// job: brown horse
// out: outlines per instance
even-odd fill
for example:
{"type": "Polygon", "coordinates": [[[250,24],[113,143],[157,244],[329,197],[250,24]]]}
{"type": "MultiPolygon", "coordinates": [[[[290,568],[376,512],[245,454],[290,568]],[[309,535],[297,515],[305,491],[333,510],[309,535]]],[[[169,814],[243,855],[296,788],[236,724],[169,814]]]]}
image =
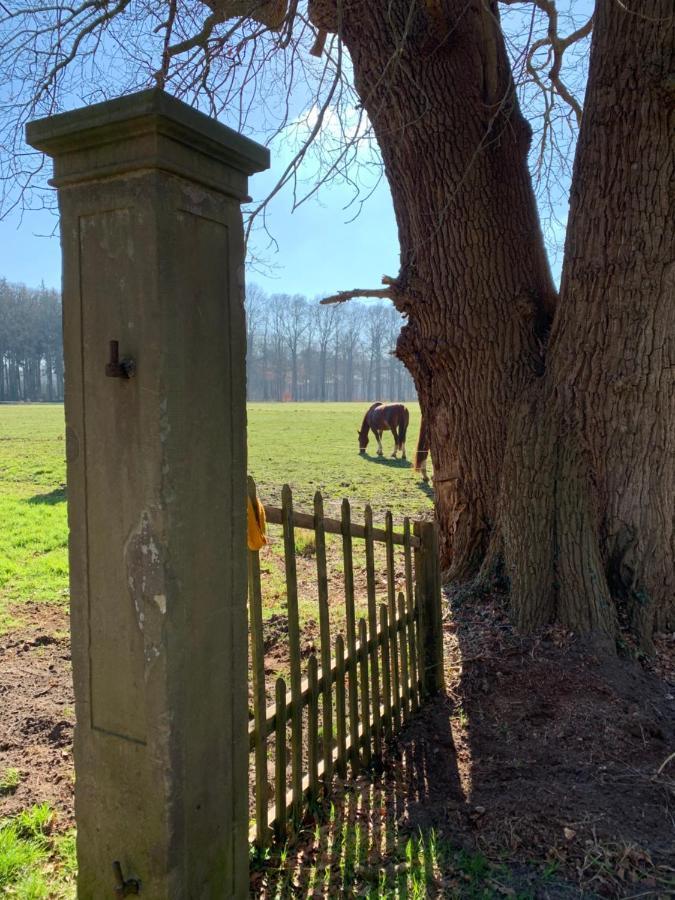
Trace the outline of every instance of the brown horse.
{"type": "Polygon", "coordinates": [[[377,456],[383,456],[382,442],[381,442],[383,431],[390,430],[394,436],[395,446],[392,458],[396,458],[397,451],[401,451],[403,459],[406,459],[405,446],[406,433],[409,421],[409,411],[402,403],[388,403],[384,404],[378,401],[370,406],[364,417],[361,428],[358,432],[359,440],[359,452],[364,455],[369,439],[369,431],[373,431],[378,444],[377,456]]]}
{"type": "Polygon", "coordinates": [[[428,482],[429,478],[427,473],[426,462],[429,455],[430,449],[429,431],[426,424],[426,420],[422,417],[417,445],[415,453],[414,470],[421,472],[423,481],[428,482]]]}

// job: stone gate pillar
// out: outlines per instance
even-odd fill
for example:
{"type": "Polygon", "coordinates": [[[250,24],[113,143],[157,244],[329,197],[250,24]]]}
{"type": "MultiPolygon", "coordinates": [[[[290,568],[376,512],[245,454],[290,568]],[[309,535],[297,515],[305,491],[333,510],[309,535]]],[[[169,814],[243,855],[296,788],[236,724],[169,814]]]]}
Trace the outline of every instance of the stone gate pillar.
{"type": "Polygon", "coordinates": [[[72,642],[77,724],[75,739],[78,897],[99,900],[137,893],[153,900],[246,897],[248,891],[247,718],[245,329],[243,303],[244,252],[240,205],[247,193],[247,176],[269,166],[268,151],[156,89],[30,123],[27,142],[52,156],[61,212],[72,642]]]}

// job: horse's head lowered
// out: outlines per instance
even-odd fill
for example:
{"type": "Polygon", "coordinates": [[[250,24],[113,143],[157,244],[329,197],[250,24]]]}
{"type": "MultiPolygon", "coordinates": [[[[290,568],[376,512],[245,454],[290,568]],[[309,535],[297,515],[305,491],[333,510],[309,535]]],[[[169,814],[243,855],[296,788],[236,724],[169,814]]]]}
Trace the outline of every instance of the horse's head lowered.
{"type": "Polygon", "coordinates": [[[368,444],[369,438],[369,429],[366,424],[364,428],[363,426],[359,431],[357,431],[359,443],[359,452],[361,455],[365,454],[366,448],[368,444]]]}

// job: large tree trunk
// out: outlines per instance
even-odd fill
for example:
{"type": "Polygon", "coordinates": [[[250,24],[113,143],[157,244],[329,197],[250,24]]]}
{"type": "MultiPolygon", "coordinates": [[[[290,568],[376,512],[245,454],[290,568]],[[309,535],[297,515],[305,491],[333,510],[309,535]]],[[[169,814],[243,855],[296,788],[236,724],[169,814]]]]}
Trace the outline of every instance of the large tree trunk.
{"type": "Polygon", "coordinates": [[[495,7],[488,10],[482,0],[452,0],[446,3],[410,4],[409,0],[369,0],[345,5],[342,33],[353,60],[356,85],[375,129],[392,192],[401,250],[396,306],[409,317],[396,349],[416,381],[422,411],[430,421],[438,519],[441,525],[443,562],[452,577],[468,577],[479,566],[494,522],[509,411],[522,390],[541,373],[541,347],[556,301],[527,167],[530,129],[519,112],[495,7]]]}
{"type": "Polygon", "coordinates": [[[530,131],[517,106],[495,5],[479,0],[423,0],[352,0],[342,6],[340,29],[353,61],[356,86],[377,135],[393,197],[401,250],[401,271],[393,287],[395,306],[409,317],[396,349],[415,379],[423,413],[429,420],[443,558],[449,578],[465,579],[505,558],[518,622],[525,628],[555,620],[605,636],[615,633],[617,608],[647,644],[653,623],[664,624],[673,593],[673,362],[672,357],[673,237],[668,185],[673,175],[672,126],[673,19],[670,0],[646,0],[635,13],[613,0],[599,0],[587,101],[575,174],[560,308],[550,276],[527,166],[530,131]]]}
{"type": "Polygon", "coordinates": [[[613,634],[616,610],[648,649],[653,628],[666,625],[675,591],[675,532],[673,514],[675,491],[675,244],[672,191],[675,181],[672,92],[675,34],[671,0],[647,0],[636,15],[614,0],[600,0],[597,9],[586,102],[575,165],[560,303],[549,345],[546,377],[523,405],[514,423],[505,467],[501,522],[513,599],[521,625],[536,625],[555,617],[571,626],[613,634]]]}

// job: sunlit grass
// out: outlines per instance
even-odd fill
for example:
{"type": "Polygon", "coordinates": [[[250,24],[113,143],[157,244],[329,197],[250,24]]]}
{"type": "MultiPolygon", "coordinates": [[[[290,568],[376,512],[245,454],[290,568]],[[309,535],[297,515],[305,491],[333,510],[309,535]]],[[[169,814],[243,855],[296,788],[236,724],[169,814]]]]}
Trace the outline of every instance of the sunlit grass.
{"type": "MultiPolygon", "coordinates": [[[[254,404],[248,407],[249,470],[257,480],[259,494],[264,502],[279,506],[282,484],[291,484],[296,508],[311,512],[315,491],[323,491],[326,515],[338,517],[343,496],[352,500],[354,520],[361,519],[366,502],[373,506],[376,523],[382,524],[385,509],[390,508],[399,522],[404,515],[414,517],[431,511],[429,491],[413,473],[409,462],[377,459],[374,446],[368,447],[372,455],[360,456],[356,432],[365,408],[364,404],[254,404]]],[[[68,594],[67,519],[63,407],[59,405],[0,405],[0,557],[0,634],[14,628],[21,619],[20,604],[26,601],[67,604],[68,594]]],[[[283,550],[279,529],[270,529],[271,544],[264,556],[266,618],[285,609],[283,550]]],[[[298,554],[310,567],[313,563],[313,534],[299,531],[295,537],[298,554]]],[[[407,456],[412,457],[419,425],[419,409],[412,403],[407,456]]],[[[340,572],[339,538],[327,535],[328,548],[334,548],[333,571],[340,572]]],[[[385,454],[393,450],[392,436],[384,435],[385,454]]]]}
{"type": "Polygon", "coordinates": [[[320,490],[324,494],[326,515],[339,517],[341,500],[346,497],[351,501],[356,515],[361,515],[367,502],[372,505],[376,519],[382,518],[386,509],[391,509],[396,518],[414,517],[431,509],[430,493],[413,473],[411,464],[419,430],[420,414],[416,403],[409,404],[410,420],[407,441],[407,461],[389,459],[393,449],[393,438],[386,432],[383,438],[385,457],[378,459],[372,439],[364,457],[359,454],[357,432],[367,405],[362,403],[255,404],[249,404],[249,471],[257,481],[260,496],[267,502],[280,505],[281,486],[286,482],[292,486],[296,508],[312,511],[315,491],[320,490]]]}
{"type": "Polygon", "coordinates": [[[320,822],[302,838],[299,845],[254,853],[251,861],[255,896],[272,898],[330,896],[355,896],[376,899],[422,900],[429,897],[459,898],[463,900],[489,900],[497,896],[509,896],[524,900],[535,895],[528,890],[518,890],[509,886],[512,877],[508,866],[491,862],[482,853],[465,851],[440,838],[434,829],[418,830],[412,833],[399,829],[393,817],[388,817],[374,829],[372,823],[365,822],[362,809],[359,822],[353,820],[354,810],[349,802],[338,810],[331,804],[320,822]]]}
{"type": "Polygon", "coordinates": [[[0,407],[0,520],[4,524],[0,533],[0,634],[18,624],[16,605],[27,600],[64,603],[67,599],[67,580],[68,574],[66,508],[63,487],[65,479],[65,445],[63,431],[63,408],[59,405],[18,405],[0,407]]]}
{"type": "Polygon", "coordinates": [[[53,833],[54,811],[46,804],[40,804],[25,810],[16,816],[0,820],[0,895],[28,900],[67,900],[75,897],[75,882],[76,864],[74,832],[63,834],[53,833]]]}
{"type": "Polygon", "coordinates": [[[9,767],[0,773],[0,795],[12,793],[16,790],[21,782],[21,774],[19,770],[13,767],[9,767]]]}

